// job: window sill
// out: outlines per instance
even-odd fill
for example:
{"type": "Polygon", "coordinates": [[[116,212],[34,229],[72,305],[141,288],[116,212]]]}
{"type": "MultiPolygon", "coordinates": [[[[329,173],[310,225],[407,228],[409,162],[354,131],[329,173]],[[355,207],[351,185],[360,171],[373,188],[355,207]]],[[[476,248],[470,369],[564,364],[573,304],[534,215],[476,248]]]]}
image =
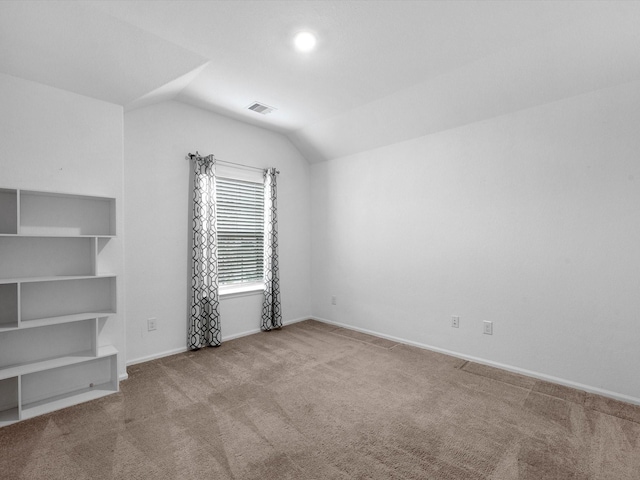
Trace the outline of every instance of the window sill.
{"type": "Polygon", "coordinates": [[[260,283],[253,283],[249,284],[237,285],[219,286],[219,296],[225,298],[242,296],[262,294],[264,290],[264,285],[261,281],[260,283]]]}

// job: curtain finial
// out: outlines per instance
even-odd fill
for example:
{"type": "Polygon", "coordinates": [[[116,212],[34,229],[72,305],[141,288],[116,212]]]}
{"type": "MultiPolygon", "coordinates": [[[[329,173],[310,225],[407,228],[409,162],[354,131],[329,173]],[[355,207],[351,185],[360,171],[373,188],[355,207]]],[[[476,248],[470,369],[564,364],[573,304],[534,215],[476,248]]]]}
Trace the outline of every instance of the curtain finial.
{"type": "Polygon", "coordinates": [[[185,159],[190,160],[206,160],[215,161],[215,157],[214,154],[210,154],[206,156],[201,156],[197,150],[195,154],[189,152],[185,158],[185,159]]]}

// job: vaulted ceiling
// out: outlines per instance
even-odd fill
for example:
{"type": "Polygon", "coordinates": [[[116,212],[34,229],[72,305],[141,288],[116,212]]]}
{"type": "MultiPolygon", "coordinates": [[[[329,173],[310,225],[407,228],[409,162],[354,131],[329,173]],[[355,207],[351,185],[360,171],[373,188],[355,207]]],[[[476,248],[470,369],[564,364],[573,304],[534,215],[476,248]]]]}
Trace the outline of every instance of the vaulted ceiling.
{"type": "Polygon", "coordinates": [[[331,159],[618,84],[640,80],[640,1],[357,1],[0,1],[0,72],[122,105],[126,111],[171,98],[286,134],[312,162],[331,159]],[[317,50],[303,55],[292,48],[292,36],[301,29],[311,30],[318,36],[317,50]],[[257,100],[278,110],[262,116],[245,108],[257,100]]]}

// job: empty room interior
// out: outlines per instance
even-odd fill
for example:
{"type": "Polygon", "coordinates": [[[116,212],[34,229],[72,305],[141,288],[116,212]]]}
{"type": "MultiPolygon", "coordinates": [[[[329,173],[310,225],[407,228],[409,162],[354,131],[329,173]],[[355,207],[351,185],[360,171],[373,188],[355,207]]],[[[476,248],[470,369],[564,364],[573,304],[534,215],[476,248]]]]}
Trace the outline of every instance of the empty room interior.
{"type": "Polygon", "coordinates": [[[5,479],[587,479],[640,480],[640,1],[105,1],[0,1],[0,478],[5,479]]]}

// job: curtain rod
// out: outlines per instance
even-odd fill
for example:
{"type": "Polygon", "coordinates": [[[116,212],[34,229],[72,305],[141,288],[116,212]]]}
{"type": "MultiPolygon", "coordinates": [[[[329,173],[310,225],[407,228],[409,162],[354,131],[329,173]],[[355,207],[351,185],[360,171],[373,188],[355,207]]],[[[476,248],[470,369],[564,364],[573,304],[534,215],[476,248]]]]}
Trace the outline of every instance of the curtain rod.
{"type": "MultiPolygon", "coordinates": [[[[214,161],[214,163],[221,163],[233,165],[249,169],[259,170],[260,171],[264,171],[264,168],[256,167],[248,165],[227,161],[218,159],[212,154],[205,156],[201,156],[197,150],[195,154],[189,153],[184,159],[191,160],[200,158],[201,159],[205,159],[211,157],[210,159],[214,161]]],[[[277,169],[276,172],[278,174],[281,172],[277,169]]]]}

